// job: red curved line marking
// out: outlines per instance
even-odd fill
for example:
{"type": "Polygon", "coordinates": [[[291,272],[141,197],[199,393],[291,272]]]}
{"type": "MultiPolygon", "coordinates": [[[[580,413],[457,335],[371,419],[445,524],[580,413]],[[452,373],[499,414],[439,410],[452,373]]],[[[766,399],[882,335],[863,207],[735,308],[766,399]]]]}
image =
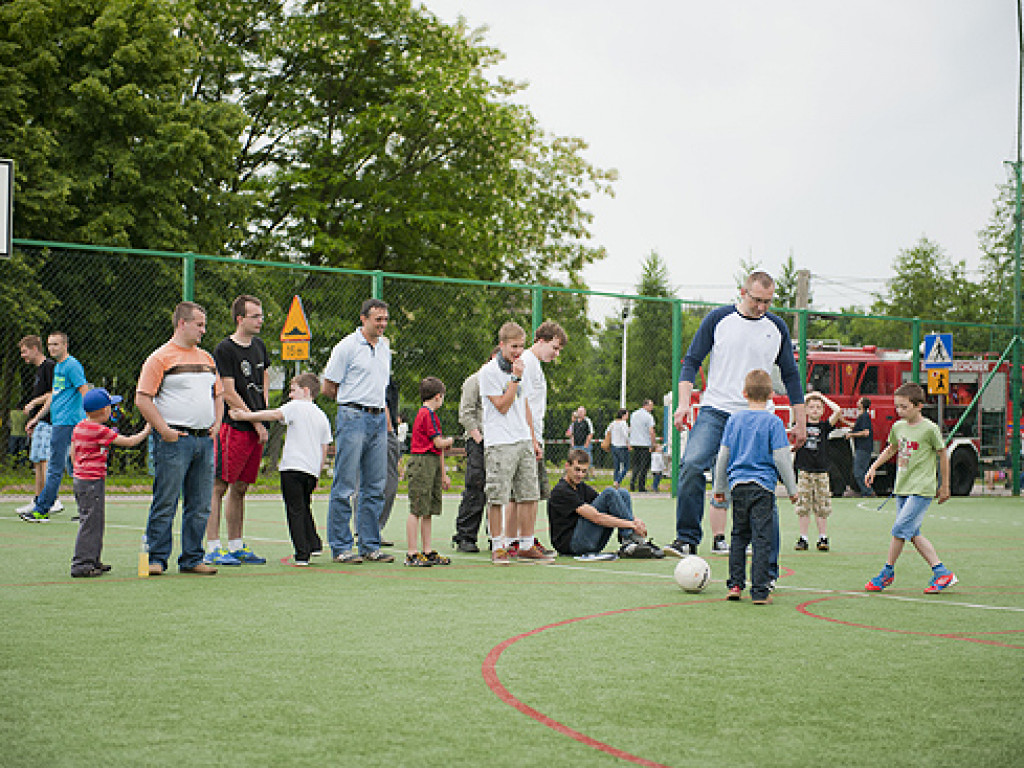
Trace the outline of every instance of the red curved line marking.
{"type": "Polygon", "coordinates": [[[897,629],[846,621],[818,614],[809,610],[808,606],[821,602],[844,599],[853,599],[854,596],[846,595],[834,595],[808,601],[796,606],[796,610],[807,616],[847,626],[891,633],[941,638],[994,646],[1003,648],[1024,650],[1024,645],[1015,645],[973,637],[968,637],[961,633],[932,633],[897,629]]]}
{"type": "Polygon", "coordinates": [[[636,607],[614,610],[592,615],[572,618],[537,628],[505,640],[490,651],[482,664],[482,675],[489,688],[505,703],[522,713],[542,724],[585,745],[627,761],[650,768],[669,768],[666,766],[629,753],[592,738],[563,724],[527,705],[510,692],[500,681],[496,669],[496,664],[503,652],[516,642],[548,630],[591,619],[600,618],[641,610],[652,610],[681,605],[699,604],[713,601],[703,600],[693,600],[688,602],[636,607]]]}

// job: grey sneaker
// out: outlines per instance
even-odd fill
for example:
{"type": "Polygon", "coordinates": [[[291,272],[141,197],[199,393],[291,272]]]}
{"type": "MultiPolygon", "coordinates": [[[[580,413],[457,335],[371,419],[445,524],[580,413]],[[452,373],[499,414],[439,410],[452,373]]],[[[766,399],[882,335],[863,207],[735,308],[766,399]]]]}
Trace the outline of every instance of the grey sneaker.
{"type": "Polygon", "coordinates": [[[345,564],[360,564],[363,562],[363,558],[355,550],[350,550],[333,557],[332,561],[336,563],[345,564]]]}
{"type": "Polygon", "coordinates": [[[724,536],[716,536],[712,544],[711,553],[714,555],[729,555],[729,545],[724,536]]]}
{"type": "Polygon", "coordinates": [[[383,552],[379,549],[368,552],[364,555],[363,559],[370,562],[386,563],[390,563],[394,561],[394,556],[383,552]]]}

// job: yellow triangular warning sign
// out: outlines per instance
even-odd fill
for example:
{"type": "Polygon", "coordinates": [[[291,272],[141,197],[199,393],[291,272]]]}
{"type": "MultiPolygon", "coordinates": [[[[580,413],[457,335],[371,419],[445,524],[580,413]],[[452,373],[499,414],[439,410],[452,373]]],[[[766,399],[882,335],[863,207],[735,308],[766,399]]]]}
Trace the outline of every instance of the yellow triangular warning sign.
{"type": "Polygon", "coordinates": [[[284,324],[280,339],[282,342],[311,341],[311,335],[308,323],[302,305],[301,299],[297,294],[293,299],[284,324]]]}

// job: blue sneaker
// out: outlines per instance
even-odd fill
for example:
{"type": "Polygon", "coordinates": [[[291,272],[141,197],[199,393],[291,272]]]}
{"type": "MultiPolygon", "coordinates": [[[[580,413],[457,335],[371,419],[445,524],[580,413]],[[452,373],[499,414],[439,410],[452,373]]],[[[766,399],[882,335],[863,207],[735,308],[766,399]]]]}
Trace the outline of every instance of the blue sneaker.
{"type": "Polygon", "coordinates": [[[887,567],[882,569],[879,575],[869,580],[865,586],[865,591],[880,592],[892,584],[894,580],[894,571],[887,567]]]}
{"type": "Polygon", "coordinates": [[[958,583],[958,579],[953,572],[947,571],[946,573],[933,577],[928,586],[924,591],[925,594],[934,594],[940,592],[945,589],[958,583]]]}
{"type": "Polygon", "coordinates": [[[220,548],[207,553],[204,557],[203,562],[208,565],[229,566],[241,566],[241,561],[234,557],[224,548],[220,548]]]}
{"type": "Polygon", "coordinates": [[[235,559],[241,564],[266,564],[266,559],[258,556],[247,546],[243,545],[241,549],[230,552],[230,556],[235,559]]]}

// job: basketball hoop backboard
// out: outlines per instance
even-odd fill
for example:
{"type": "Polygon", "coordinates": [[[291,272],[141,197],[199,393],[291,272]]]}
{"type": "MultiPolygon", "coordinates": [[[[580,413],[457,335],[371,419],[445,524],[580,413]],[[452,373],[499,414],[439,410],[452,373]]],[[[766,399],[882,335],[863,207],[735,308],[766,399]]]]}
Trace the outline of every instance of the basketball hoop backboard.
{"type": "Polygon", "coordinates": [[[12,254],[13,202],[14,160],[0,159],[0,258],[10,258],[12,254]]]}

